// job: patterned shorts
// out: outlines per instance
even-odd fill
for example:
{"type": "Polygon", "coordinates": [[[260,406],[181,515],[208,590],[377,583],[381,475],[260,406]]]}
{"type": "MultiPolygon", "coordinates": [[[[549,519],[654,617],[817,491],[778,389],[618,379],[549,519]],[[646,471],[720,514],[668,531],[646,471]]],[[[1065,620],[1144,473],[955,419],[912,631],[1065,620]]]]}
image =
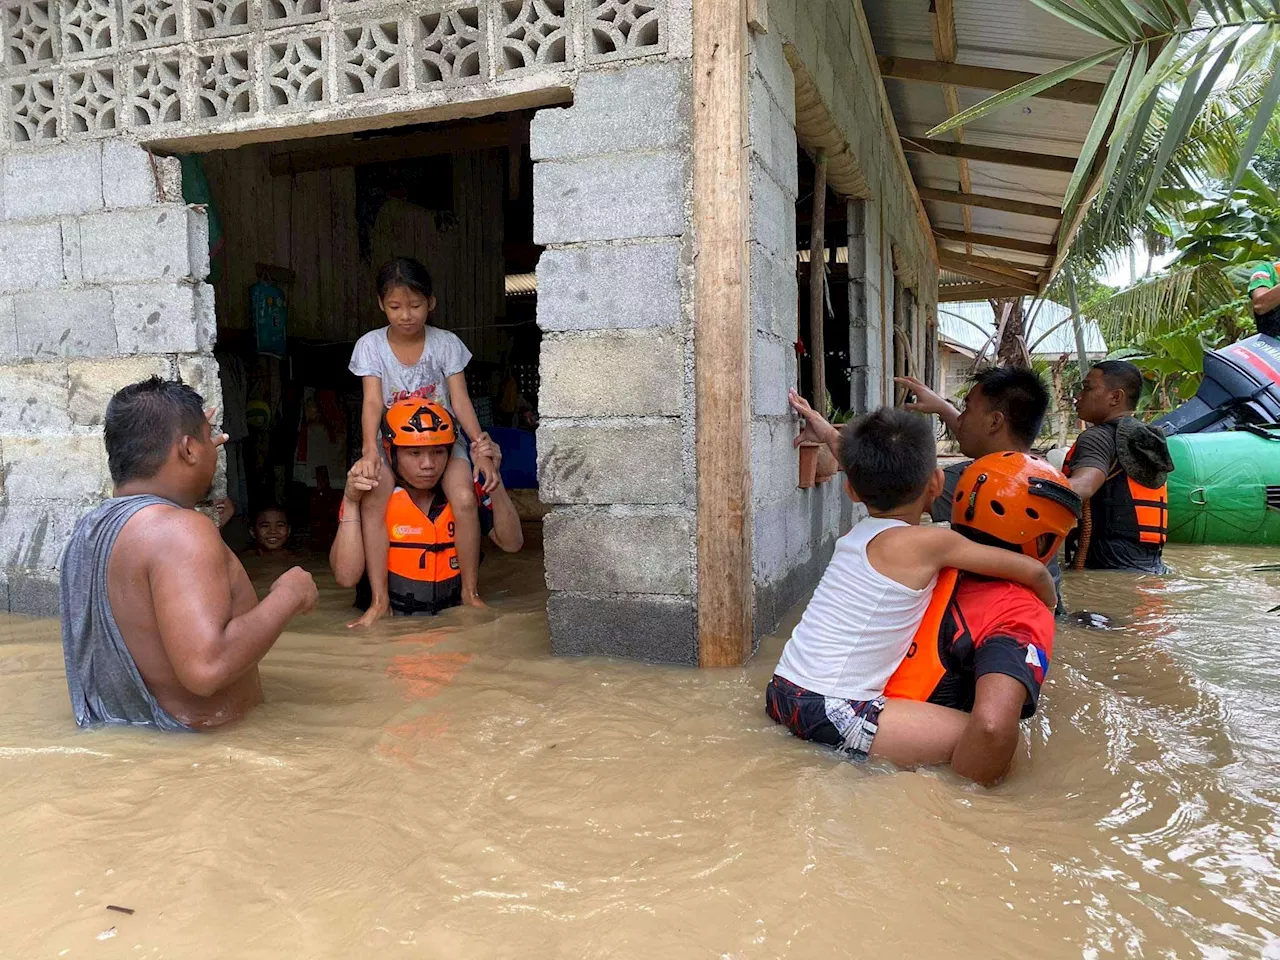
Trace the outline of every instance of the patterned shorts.
{"type": "Polygon", "coordinates": [[[831,746],[846,759],[856,763],[866,763],[878,728],[878,721],[886,700],[883,696],[867,701],[848,700],[829,697],[805,689],[775,674],[766,690],[766,711],[773,720],[787,727],[795,737],[831,746]]]}

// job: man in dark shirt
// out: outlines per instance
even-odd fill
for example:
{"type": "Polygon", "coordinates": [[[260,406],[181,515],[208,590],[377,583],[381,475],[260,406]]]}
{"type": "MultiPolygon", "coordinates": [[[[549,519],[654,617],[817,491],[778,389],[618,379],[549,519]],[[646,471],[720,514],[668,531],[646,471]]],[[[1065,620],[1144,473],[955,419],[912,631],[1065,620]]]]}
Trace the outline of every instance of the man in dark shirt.
{"type": "Polygon", "coordinates": [[[1085,526],[1089,531],[1084,568],[1158,574],[1166,571],[1161,552],[1167,536],[1167,497],[1164,480],[1172,466],[1163,434],[1133,418],[1142,390],[1142,374],[1134,364],[1123,361],[1104,361],[1095,365],[1086,377],[1076,403],[1078,416],[1091,425],[1080,435],[1063,464],[1072,489],[1088,504],[1089,522],[1067,540],[1067,554],[1070,559],[1085,539],[1085,526]]]}
{"type": "MultiPolygon", "coordinates": [[[[974,377],[961,411],[922,382],[912,377],[897,377],[894,382],[915,394],[915,400],[903,406],[921,413],[938,415],[958,443],[961,454],[970,459],[944,468],[945,486],[929,511],[934,522],[950,522],[956,483],[972,460],[994,453],[1009,451],[1029,453],[1038,435],[1049,404],[1049,394],[1039,376],[1029,369],[1020,367],[1001,367],[984,371],[974,377]]],[[[1061,593],[1061,575],[1056,557],[1047,565],[1061,593]]]]}

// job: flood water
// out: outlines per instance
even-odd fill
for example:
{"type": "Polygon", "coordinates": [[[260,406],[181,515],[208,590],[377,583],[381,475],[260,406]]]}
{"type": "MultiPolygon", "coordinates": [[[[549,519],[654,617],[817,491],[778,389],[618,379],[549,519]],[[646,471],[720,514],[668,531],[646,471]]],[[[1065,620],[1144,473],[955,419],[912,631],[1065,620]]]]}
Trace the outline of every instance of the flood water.
{"type": "Polygon", "coordinates": [[[284,636],[262,665],[267,704],[238,725],[207,735],[166,735],[124,730],[77,731],[70,716],[55,622],[0,619],[0,920],[0,957],[343,958],[528,958],[1019,957],[1280,957],[1280,670],[1274,653],[1280,574],[1252,569],[1280,559],[1276,550],[1171,547],[1169,578],[1067,574],[1068,606],[1109,613],[1121,626],[1109,632],[1062,626],[1046,691],[1013,776],[992,791],[966,785],[947,773],[855,768],[786,735],[763,715],[762,691],[783,643],[771,638],[745,670],[707,671],[549,657],[539,554],[502,558],[485,572],[495,610],[389,623],[362,637],[345,631],[347,595],[328,587],[322,607],[284,636]]]}

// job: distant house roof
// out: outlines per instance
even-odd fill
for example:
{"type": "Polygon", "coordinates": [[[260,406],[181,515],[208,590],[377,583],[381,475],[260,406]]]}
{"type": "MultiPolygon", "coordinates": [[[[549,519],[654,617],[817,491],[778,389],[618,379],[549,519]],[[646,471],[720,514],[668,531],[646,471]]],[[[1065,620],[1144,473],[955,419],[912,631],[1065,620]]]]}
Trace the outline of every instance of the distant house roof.
{"type": "MultiPolygon", "coordinates": [[[[962,353],[975,355],[981,351],[987,337],[994,335],[997,323],[992,309],[988,302],[941,303],[938,308],[939,337],[944,343],[962,353]]],[[[1034,357],[1055,358],[1076,352],[1075,336],[1068,307],[1049,300],[1042,300],[1035,304],[1028,301],[1027,331],[1026,342],[1034,357]]],[[[1106,356],[1108,348],[1095,320],[1085,319],[1083,324],[1086,353],[1091,358],[1098,359],[1106,356]]]]}

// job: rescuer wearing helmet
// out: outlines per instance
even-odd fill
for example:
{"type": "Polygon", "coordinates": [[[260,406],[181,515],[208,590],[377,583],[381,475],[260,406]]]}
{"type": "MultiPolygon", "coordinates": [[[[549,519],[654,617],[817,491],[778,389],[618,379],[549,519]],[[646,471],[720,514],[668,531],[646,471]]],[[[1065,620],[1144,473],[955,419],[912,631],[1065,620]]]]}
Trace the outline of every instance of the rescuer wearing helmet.
{"type": "MultiPolygon", "coordinates": [[[[886,697],[930,702],[969,713],[950,760],[954,772],[981,783],[993,783],[1006,773],[1017,745],[1019,720],[1035,713],[1040,690],[1052,656],[1054,617],[1032,590],[1018,584],[947,571],[938,580],[931,602],[907,654],[885,688],[886,697]]],[[[1015,550],[1048,564],[1081,515],[1081,501],[1062,474],[1047,463],[1023,453],[1008,451],[976,459],[964,472],[956,486],[951,515],[952,529],[978,542],[1015,550]]]]}
{"type": "MultiPolygon", "coordinates": [[[[449,412],[433,401],[408,399],[395,402],[384,414],[383,429],[384,446],[393,476],[372,481],[352,469],[349,474],[340,515],[339,531],[330,552],[331,567],[340,585],[357,586],[364,575],[365,555],[361,533],[359,502],[377,483],[396,483],[384,517],[389,538],[388,581],[391,610],[399,615],[434,614],[461,603],[461,579],[454,537],[454,515],[440,487],[457,435],[449,412]]],[[[501,551],[516,552],[523,546],[523,534],[517,512],[500,480],[490,495],[491,506],[483,502],[485,495],[479,492],[481,528],[501,551]]],[[[496,444],[482,440],[472,446],[477,456],[487,456],[500,465],[500,451],[496,444]]]]}

